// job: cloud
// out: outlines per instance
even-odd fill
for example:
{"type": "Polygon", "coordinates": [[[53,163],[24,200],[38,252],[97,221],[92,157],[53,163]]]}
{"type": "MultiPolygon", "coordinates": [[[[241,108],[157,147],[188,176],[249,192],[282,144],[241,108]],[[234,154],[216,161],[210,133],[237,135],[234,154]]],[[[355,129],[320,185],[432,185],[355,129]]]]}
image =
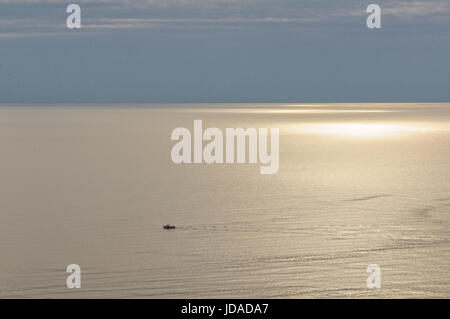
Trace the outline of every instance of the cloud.
{"type": "MultiPolygon", "coordinates": [[[[251,25],[279,25],[300,28],[306,26],[314,26],[334,28],[339,27],[347,27],[351,21],[364,21],[366,14],[366,5],[356,0],[327,1],[323,0],[306,0],[302,1],[286,0],[275,1],[271,0],[75,0],[65,3],[58,0],[0,0],[0,23],[2,34],[15,33],[20,34],[41,35],[47,32],[55,34],[64,27],[67,14],[64,9],[66,4],[72,2],[80,4],[82,8],[82,23],[84,30],[109,31],[124,29],[143,29],[189,27],[198,28],[240,27],[245,28],[251,25]],[[21,10],[12,10],[18,6],[21,10]]],[[[418,1],[394,0],[380,0],[376,2],[382,7],[382,17],[391,19],[397,23],[413,21],[420,24],[450,23],[450,3],[446,0],[424,0],[418,1]]]]}

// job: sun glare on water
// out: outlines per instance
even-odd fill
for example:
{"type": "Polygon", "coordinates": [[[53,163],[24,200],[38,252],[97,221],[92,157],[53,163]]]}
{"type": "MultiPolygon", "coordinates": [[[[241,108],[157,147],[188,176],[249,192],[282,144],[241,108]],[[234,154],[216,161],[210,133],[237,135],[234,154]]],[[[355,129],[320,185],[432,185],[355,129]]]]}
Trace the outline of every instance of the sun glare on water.
{"type": "Polygon", "coordinates": [[[433,131],[439,130],[435,128],[411,124],[381,124],[367,123],[363,124],[357,123],[315,123],[313,124],[302,124],[296,126],[296,131],[303,134],[326,135],[350,138],[381,138],[407,134],[411,133],[433,131]]]}

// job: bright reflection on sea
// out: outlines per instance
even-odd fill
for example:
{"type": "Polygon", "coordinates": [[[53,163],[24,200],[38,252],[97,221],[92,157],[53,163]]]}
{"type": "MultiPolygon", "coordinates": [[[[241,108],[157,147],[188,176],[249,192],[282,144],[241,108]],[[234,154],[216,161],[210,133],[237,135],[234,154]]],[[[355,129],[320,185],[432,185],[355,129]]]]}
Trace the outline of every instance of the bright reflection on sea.
{"type": "Polygon", "coordinates": [[[243,108],[239,109],[229,108],[219,108],[203,109],[196,108],[187,110],[191,112],[216,113],[222,113],[245,114],[287,114],[285,115],[294,114],[329,114],[352,113],[385,113],[394,112],[393,110],[373,109],[363,110],[365,109],[330,109],[308,108],[301,109],[299,108],[243,108]]]}
{"type": "Polygon", "coordinates": [[[382,138],[398,136],[402,136],[407,134],[423,132],[429,132],[440,131],[439,127],[416,123],[388,123],[390,124],[382,123],[340,123],[333,122],[329,123],[310,123],[289,125],[287,129],[296,133],[304,134],[323,135],[350,138],[382,138]]]}

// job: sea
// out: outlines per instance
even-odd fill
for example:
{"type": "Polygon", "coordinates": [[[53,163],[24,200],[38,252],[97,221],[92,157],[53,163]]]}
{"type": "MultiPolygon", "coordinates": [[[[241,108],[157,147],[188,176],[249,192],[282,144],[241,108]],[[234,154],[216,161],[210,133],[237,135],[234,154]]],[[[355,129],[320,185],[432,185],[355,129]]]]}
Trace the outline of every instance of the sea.
{"type": "Polygon", "coordinates": [[[0,105],[0,298],[434,298],[450,298],[450,103],[416,103],[236,104],[184,104],[0,105]],[[170,140],[172,131],[182,126],[193,132],[194,120],[202,120],[203,128],[279,128],[279,171],[275,174],[260,174],[260,164],[175,164],[170,157],[175,141],[170,140]],[[67,265],[80,265],[81,288],[67,288],[67,265]],[[367,285],[370,264],[379,267],[380,288],[367,285]],[[177,229],[162,229],[165,224],[175,225],[177,229]]]}

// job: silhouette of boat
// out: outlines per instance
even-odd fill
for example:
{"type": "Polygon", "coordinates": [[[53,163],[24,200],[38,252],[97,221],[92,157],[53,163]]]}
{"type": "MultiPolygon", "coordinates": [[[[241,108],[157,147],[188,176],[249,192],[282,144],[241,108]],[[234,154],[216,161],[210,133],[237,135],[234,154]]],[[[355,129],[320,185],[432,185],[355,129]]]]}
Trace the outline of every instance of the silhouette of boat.
{"type": "Polygon", "coordinates": [[[177,228],[173,225],[167,224],[168,225],[164,225],[163,228],[169,230],[169,229],[173,229],[177,228]]]}

